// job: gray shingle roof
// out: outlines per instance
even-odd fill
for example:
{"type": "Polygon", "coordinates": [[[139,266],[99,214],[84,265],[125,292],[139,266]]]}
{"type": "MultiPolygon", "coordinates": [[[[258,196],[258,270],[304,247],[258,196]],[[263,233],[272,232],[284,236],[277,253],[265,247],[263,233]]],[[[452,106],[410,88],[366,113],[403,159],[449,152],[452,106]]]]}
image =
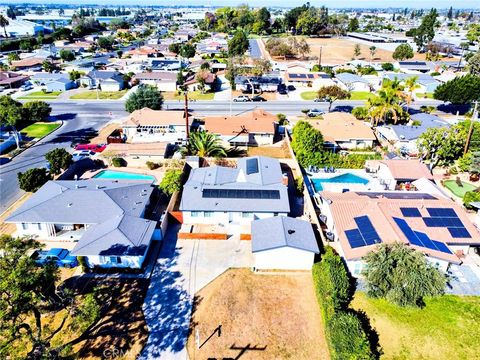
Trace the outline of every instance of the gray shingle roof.
{"type": "Polygon", "coordinates": [[[340,81],[345,84],[351,84],[357,82],[366,83],[364,84],[369,84],[368,80],[365,79],[355,74],[347,73],[340,73],[335,75],[335,77],[340,81]]]}
{"type": "Polygon", "coordinates": [[[252,241],[252,253],[285,247],[289,247],[316,253],[320,253],[314,232],[310,223],[306,221],[284,216],[277,216],[275,217],[253,221],[251,225],[252,241]]]}
{"type": "Polygon", "coordinates": [[[282,182],[282,173],[278,160],[265,157],[241,158],[237,164],[237,168],[230,168],[217,166],[193,169],[188,180],[184,186],[180,207],[181,211],[232,211],[255,212],[277,212],[288,213],[290,210],[287,187],[282,182]],[[278,191],[278,198],[260,198],[257,192],[254,198],[238,197],[203,197],[204,190],[253,190],[262,191],[269,190],[278,191]],[[251,161],[256,162],[258,170],[252,173],[247,168],[247,163],[254,165],[251,161]]]}
{"type": "Polygon", "coordinates": [[[423,113],[418,113],[411,116],[411,121],[419,121],[422,123],[418,126],[404,125],[390,125],[390,127],[395,133],[399,139],[404,140],[414,140],[424,133],[428,128],[449,127],[450,125],[439,117],[434,115],[423,113]]]}

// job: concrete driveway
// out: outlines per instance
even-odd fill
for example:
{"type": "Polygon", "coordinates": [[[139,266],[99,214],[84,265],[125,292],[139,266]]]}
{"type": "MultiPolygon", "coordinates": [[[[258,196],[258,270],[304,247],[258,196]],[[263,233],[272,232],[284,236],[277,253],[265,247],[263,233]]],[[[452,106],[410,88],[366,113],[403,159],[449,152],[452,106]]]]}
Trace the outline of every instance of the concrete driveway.
{"type": "Polygon", "coordinates": [[[178,240],[177,235],[179,228],[176,224],[168,228],[161,251],[151,278],[151,282],[145,300],[143,309],[149,332],[149,337],[147,343],[138,359],[188,359],[186,347],[190,326],[190,321],[195,297],[195,293],[231,267],[251,267],[253,263],[253,257],[251,253],[251,243],[247,241],[240,241],[238,237],[234,237],[226,241],[209,240],[178,240]]]}

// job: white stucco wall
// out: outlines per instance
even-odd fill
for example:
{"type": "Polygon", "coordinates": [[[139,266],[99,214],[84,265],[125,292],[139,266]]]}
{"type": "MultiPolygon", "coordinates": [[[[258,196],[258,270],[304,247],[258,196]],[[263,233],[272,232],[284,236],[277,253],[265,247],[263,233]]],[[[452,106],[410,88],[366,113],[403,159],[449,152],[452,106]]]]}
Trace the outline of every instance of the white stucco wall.
{"type": "Polygon", "coordinates": [[[247,224],[256,219],[262,219],[271,217],[277,215],[288,215],[285,213],[273,213],[269,212],[261,213],[262,212],[252,213],[245,213],[245,215],[241,212],[210,212],[212,213],[207,212],[207,216],[205,216],[205,212],[200,211],[196,213],[199,216],[192,216],[192,212],[188,211],[183,211],[183,224],[221,224],[226,226],[230,223],[247,224]]]}
{"type": "Polygon", "coordinates": [[[310,270],[313,264],[315,253],[288,247],[275,249],[262,251],[254,253],[255,264],[255,268],[261,270],[273,269],[290,270],[310,270]]]}
{"type": "Polygon", "coordinates": [[[123,256],[119,257],[121,261],[121,263],[114,262],[116,261],[113,259],[118,257],[100,256],[86,256],[87,260],[90,267],[96,266],[100,266],[104,268],[113,268],[111,267],[120,268],[128,268],[137,269],[141,268],[142,264],[144,260],[144,256],[123,256]]]}
{"type": "Polygon", "coordinates": [[[41,239],[45,239],[49,238],[52,229],[50,224],[40,223],[16,223],[17,232],[17,236],[21,237],[24,236],[37,236],[41,239]]]}

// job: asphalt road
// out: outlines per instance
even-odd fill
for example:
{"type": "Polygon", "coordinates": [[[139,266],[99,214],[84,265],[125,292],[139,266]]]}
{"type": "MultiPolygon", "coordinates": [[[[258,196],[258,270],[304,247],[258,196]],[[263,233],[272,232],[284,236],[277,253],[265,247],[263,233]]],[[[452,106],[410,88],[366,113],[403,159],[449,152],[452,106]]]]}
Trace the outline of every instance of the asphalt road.
{"type": "MultiPolygon", "coordinates": [[[[17,173],[25,171],[30,168],[43,166],[46,162],[44,156],[50,150],[61,146],[71,151],[70,144],[73,138],[80,136],[95,136],[97,131],[110,121],[114,119],[119,119],[127,115],[124,109],[124,101],[105,101],[55,101],[51,102],[53,116],[63,121],[62,127],[16,157],[9,163],[0,166],[0,214],[18,199],[24,192],[18,188],[17,173]]],[[[234,115],[260,108],[273,113],[283,113],[290,116],[302,115],[301,109],[313,109],[328,110],[328,103],[316,103],[312,101],[273,101],[258,103],[249,102],[241,103],[226,101],[201,101],[189,103],[189,108],[199,115],[221,115],[230,114],[234,115]]],[[[340,110],[349,110],[354,107],[363,105],[364,101],[354,101],[349,100],[335,102],[333,108],[340,110]]],[[[183,101],[165,101],[164,109],[170,110],[177,109],[183,109],[183,101]]],[[[438,105],[439,101],[422,101],[420,105],[438,105]]],[[[411,108],[420,107],[419,102],[411,108]]]]}

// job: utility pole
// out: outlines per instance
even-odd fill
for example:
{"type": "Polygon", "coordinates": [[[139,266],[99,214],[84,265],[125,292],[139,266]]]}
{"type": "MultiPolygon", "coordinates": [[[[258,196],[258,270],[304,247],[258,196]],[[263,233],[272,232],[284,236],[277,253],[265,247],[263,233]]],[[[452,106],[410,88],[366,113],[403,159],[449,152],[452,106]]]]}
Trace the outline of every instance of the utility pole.
{"type": "Polygon", "coordinates": [[[185,90],[184,93],[185,114],[186,128],[186,143],[188,143],[189,139],[189,119],[188,100],[188,90],[185,90]]]}
{"type": "Polygon", "coordinates": [[[322,65],[322,48],[324,47],[320,46],[319,62],[319,67],[321,71],[322,65]]]}
{"type": "Polygon", "coordinates": [[[477,110],[478,106],[478,101],[475,101],[474,103],[475,105],[472,117],[470,124],[469,130],[466,143],[465,146],[463,155],[466,155],[467,152],[470,144],[471,138],[473,132],[474,126],[474,121],[478,119],[478,114],[477,110]]]}

